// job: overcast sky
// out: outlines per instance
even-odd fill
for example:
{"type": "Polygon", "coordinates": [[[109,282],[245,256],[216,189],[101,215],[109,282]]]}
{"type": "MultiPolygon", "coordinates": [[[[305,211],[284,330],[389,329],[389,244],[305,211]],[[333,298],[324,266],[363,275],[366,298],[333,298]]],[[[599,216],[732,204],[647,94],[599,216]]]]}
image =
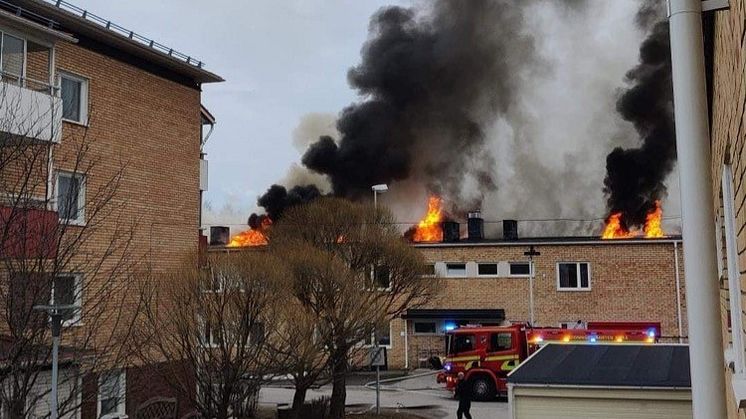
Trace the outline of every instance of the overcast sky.
{"type": "MultiPolygon", "coordinates": [[[[333,115],[358,98],[347,84],[346,71],[360,61],[360,49],[367,38],[369,17],[383,5],[412,4],[411,0],[215,0],[133,0],[123,1],[73,0],[79,6],[207,63],[207,68],[227,79],[224,83],[205,85],[202,100],[219,121],[206,149],[210,163],[209,191],[205,199],[210,207],[206,223],[244,223],[250,211],[255,210],[256,199],[270,185],[286,177],[290,165],[300,159],[300,151],[293,146],[293,132],[304,115],[315,112],[333,115]]],[[[562,7],[534,11],[529,19],[539,47],[548,64],[544,77],[523,88],[523,106],[538,123],[531,122],[541,165],[554,172],[539,173],[538,183],[524,177],[517,179],[510,142],[497,129],[495,147],[503,189],[494,199],[501,212],[489,215],[499,219],[509,217],[603,217],[605,204],[602,189],[605,155],[615,145],[633,145],[638,141],[629,124],[620,123],[614,108],[615,94],[623,85],[624,73],[636,63],[638,47],[643,35],[634,26],[634,16],[640,0],[584,1],[585,15],[562,11],[562,7]],[[524,200],[511,199],[521,193],[529,200],[552,192],[559,197],[527,210],[524,200]],[[572,178],[554,182],[548,191],[546,179],[567,174],[568,165],[580,167],[572,178]]],[[[672,181],[670,200],[675,208],[669,214],[678,214],[678,184],[672,181]]]]}

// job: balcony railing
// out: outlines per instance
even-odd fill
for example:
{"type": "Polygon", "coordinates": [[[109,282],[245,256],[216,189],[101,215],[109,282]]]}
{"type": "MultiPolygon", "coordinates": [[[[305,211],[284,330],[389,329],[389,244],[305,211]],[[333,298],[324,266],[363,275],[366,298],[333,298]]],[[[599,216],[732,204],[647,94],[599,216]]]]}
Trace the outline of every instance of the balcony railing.
{"type": "Polygon", "coordinates": [[[62,117],[62,101],[59,95],[59,88],[48,83],[0,71],[0,132],[46,141],[58,143],[61,137],[62,117]]]}

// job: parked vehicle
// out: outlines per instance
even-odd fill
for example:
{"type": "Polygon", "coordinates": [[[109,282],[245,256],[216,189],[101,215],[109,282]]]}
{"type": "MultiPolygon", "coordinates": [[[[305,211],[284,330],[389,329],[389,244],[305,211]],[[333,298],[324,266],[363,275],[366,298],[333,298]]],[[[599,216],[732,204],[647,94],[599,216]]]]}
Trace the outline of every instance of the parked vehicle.
{"type": "Polygon", "coordinates": [[[443,366],[444,371],[437,375],[437,383],[445,383],[448,390],[454,390],[458,372],[464,372],[466,381],[471,382],[474,400],[488,400],[507,392],[506,378],[509,373],[543,345],[549,343],[584,343],[591,344],[603,342],[621,344],[635,342],[656,343],[660,337],[660,323],[624,322],[591,322],[584,328],[569,329],[561,328],[533,328],[523,324],[515,324],[507,327],[487,326],[467,326],[454,329],[446,332],[446,356],[443,366]]]}

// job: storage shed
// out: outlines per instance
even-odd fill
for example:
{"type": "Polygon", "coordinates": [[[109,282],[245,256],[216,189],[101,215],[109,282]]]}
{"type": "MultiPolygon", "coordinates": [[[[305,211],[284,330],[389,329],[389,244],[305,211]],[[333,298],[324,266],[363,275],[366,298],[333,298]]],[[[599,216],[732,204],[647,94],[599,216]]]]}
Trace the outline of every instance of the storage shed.
{"type": "Polygon", "coordinates": [[[669,344],[642,345],[622,344],[548,344],[526,360],[508,376],[508,395],[512,419],[555,418],[624,419],[692,418],[691,389],[688,346],[669,344]]]}

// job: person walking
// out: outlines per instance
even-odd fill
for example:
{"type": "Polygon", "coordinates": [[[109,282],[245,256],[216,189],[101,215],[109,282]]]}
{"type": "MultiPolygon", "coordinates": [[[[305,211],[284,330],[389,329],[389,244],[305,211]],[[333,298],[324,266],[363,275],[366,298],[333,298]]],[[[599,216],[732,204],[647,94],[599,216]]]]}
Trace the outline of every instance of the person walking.
{"type": "Polygon", "coordinates": [[[459,402],[457,412],[457,418],[461,419],[464,417],[467,419],[472,419],[470,412],[472,397],[472,390],[470,384],[464,378],[464,373],[460,371],[457,375],[457,382],[455,390],[455,396],[459,402]]]}

